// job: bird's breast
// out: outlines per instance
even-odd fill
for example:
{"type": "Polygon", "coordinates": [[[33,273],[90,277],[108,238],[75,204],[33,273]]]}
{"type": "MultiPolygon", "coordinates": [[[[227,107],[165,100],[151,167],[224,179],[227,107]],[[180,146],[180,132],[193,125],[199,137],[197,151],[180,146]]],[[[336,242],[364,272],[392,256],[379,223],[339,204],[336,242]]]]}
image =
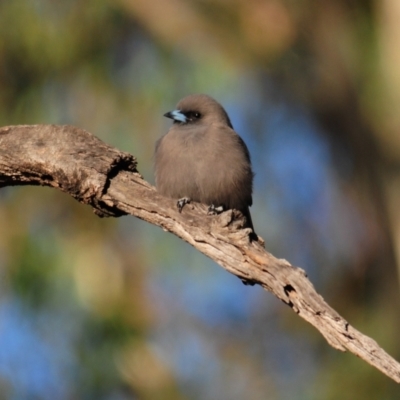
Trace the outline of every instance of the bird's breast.
{"type": "Polygon", "coordinates": [[[252,178],[250,165],[247,160],[243,149],[239,144],[237,135],[228,128],[224,130],[212,129],[184,129],[172,129],[163,137],[157,147],[155,162],[156,181],[157,189],[162,193],[177,198],[188,196],[194,201],[217,205],[223,204],[228,207],[241,209],[243,205],[251,204],[251,186],[252,178]]]}

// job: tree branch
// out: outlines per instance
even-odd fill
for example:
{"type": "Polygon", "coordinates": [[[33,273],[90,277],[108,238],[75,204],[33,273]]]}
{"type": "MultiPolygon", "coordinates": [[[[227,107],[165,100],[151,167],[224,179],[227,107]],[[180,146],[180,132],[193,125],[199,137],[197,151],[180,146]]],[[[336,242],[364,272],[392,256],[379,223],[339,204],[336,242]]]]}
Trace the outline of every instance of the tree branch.
{"type": "Polygon", "coordinates": [[[156,225],[178,236],[215,261],[228,271],[249,283],[260,285],[288,305],[301,317],[318,329],[332,347],[342,351],[350,351],[400,384],[400,364],[384,351],[375,341],[356,330],[323,300],[316,291],[303,270],[292,266],[285,260],[275,258],[263,248],[262,243],[249,240],[249,229],[241,229],[244,221],[240,213],[232,209],[217,216],[207,216],[205,205],[195,204],[186,205],[181,215],[177,210],[175,201],[159,195],[151,185],[142,179],[136,168],[137,164],[135,157],[107,145],[88,132],[72,126],[40,125],[23,125],[0,128],[0,187],[16,185],[40,185],[58,188],[67,193],[82,203],[90,205],[98,216],[118,216],[130,214],[156,225]]]}

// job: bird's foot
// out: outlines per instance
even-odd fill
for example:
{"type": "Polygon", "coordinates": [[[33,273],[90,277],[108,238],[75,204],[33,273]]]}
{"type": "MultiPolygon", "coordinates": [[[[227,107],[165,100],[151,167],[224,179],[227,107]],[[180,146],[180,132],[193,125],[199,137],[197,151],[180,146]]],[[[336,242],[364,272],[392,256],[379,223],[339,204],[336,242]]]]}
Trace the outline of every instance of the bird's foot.
{"type": "Polygon", "coordinates": [[[216,215],[222,213],[225,209],[226,208],[222,205],[216,207],[214,204],[211,204],[208,209],[208,215],[216,215]]]}
{"type": "Polygon", "coordinates": [[[185,205],[190,203],[191,201],[192,200],[188,197],[183,197],[177,201],[177,206],[179,213],[181,213],[183,208],[185,205]]]}

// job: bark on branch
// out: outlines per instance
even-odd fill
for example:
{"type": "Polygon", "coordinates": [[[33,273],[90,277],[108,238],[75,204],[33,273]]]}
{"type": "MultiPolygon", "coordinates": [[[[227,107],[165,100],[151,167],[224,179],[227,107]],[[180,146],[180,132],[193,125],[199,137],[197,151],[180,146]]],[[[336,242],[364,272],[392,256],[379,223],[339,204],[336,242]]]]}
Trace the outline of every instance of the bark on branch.
{"type": "Polygon", "coordinates": [[[205,205],[193,204],[185,207],[181,215],[177,210],[175,201],[159,195],[151,185],[142,179],[136,168],[137,164],[135,157],[111,147],[88,132],[72,126],[40,125],[23,125],[0,128],[0,187],[16,185],[39,185],[55,187],[69,194],[81,203],[90,205],[99,216],[118,216],[130,214],[156,225],[178,236],[215,261],[228,271],[246,281],[260,285],[293,309],[297,314],[318,329],[332,347],[342,351],[350,351],[400,384],[400,364],[383,350],[375,341],[356,330],[333,309],[324,300],[316,291],[303,270],[290,265],[286,260],[276,258],[266,251],[261,243],[249,240],[249,229],[241,229],[243,220],[239,212],[232,210],[225,212],[218,216],[207,216],[205,205]]]}

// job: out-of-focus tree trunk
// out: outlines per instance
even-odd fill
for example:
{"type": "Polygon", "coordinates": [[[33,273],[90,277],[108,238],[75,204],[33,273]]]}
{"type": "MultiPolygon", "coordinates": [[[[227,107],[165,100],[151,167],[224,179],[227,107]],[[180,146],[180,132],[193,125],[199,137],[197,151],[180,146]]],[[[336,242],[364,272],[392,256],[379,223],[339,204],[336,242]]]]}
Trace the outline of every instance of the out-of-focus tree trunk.
{"type": "Polygon", "coordinates": [[[395,0],[384,0],[375,2],[376,9],[377,29],[379,50],[378,54],[379,60],[378,67],[381,92],[378,112],[380,117],[377,121],[375,128],[379,136],[380,144],[386,156],[384,183],[386,204],[395,252],[398,271],[398,275],[400,275],[400,153],[400,26],[399,22],[400,14],[400,3],[395,0]]]}

